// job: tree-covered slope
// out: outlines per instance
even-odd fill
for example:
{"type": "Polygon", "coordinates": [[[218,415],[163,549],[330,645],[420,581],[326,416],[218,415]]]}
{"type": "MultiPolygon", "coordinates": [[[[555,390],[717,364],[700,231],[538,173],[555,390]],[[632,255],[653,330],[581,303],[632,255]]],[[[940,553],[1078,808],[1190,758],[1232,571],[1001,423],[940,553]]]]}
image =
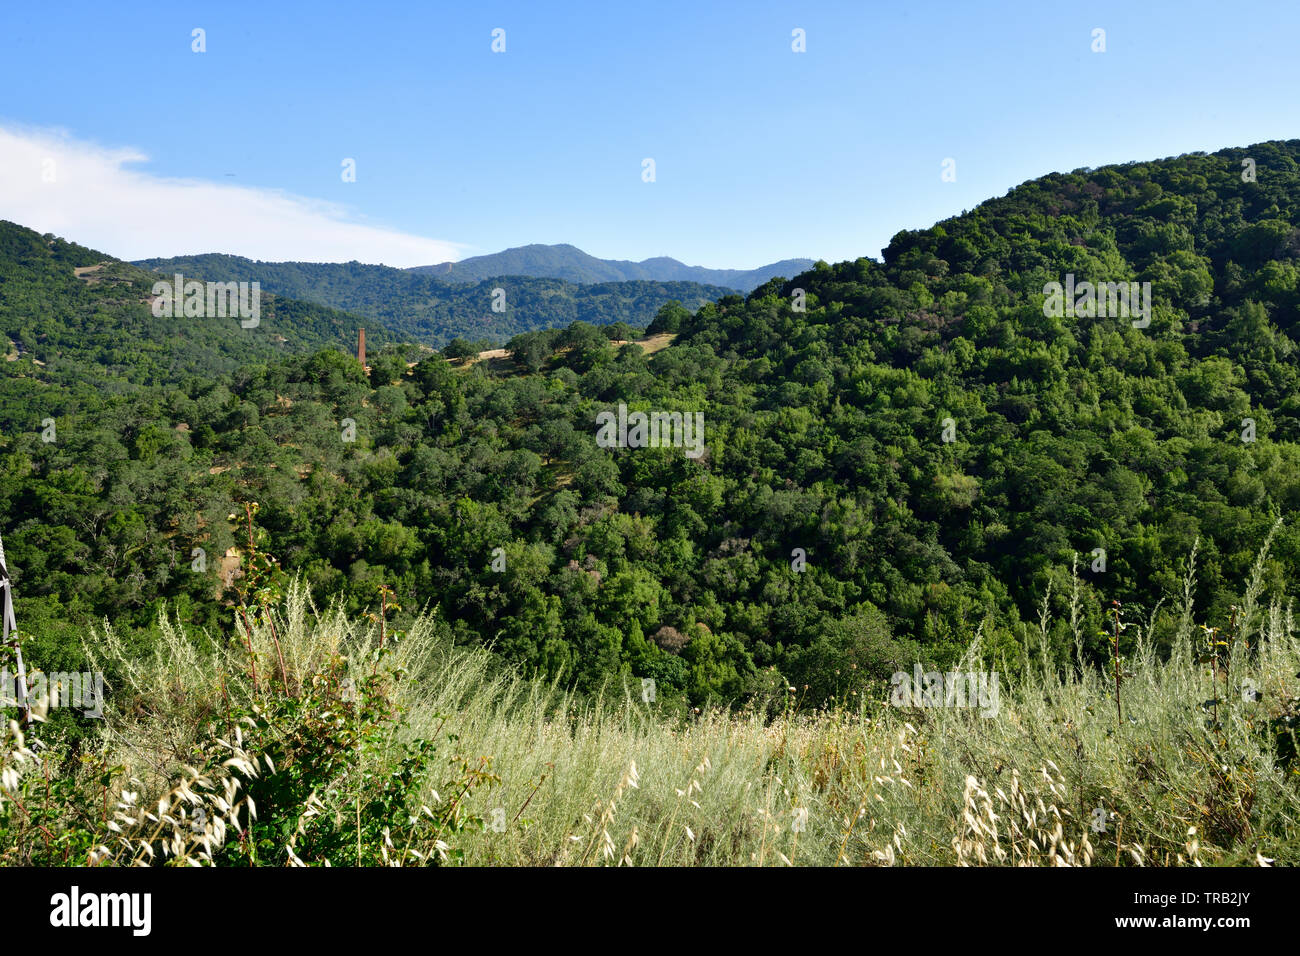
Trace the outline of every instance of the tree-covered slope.
{"type": "MultiPolygon", "coordinates": [[[[0,364],[0,381],[5,397],[0,403],[0,422],[5,426],[34,425],[44,413],[58,410],[60,386],[72,392],[110,394],[196,379],[207,380],[295,352],[315,351],[327,346],[354,349],[360,320],[340,312],[275,296],[263,289],[257,327],[244,328],[239,318],[218,318],[154,316],[150,293],[159,276],[106,255],[8,222],[0,222],[0,332],[6,360],[0,364]]],[[[231,271],[212,278],[249,281],[246,275],[231,271]]],[[[384,329],[374,326],[371,339],[385,341],[384,329]]]]}
{"type": "MultiPolygon", "coordinates": [[[[761,486],[789,482],[802,507],[780,523],[785,540],[810,538],[827,563],[852,568],[861,593],[916,635],[964,633],[1005,588],[1027,616],[1054,575],[1059,599],[1075,551],[1090,594],[1143,602],[1142,614],[1178,590],[1185,557],[1199,536],[1204,603],[1226,622],[1234,597],[1225,580],[1245,576],[1253,549],[1276,517],[1300,510],[1300,407],[1296,268],[1300,250],[1300,141],[1043,177],[932,229],[895,236],[881,264],[866,260],[818,268],[792,281],[704,308],[693,318],[656,324],[680,332],[673,353],[707,355],[738,382],[752,381],[747,400],[717,409],[719,441],[728,441],[738,488],[726,516],[746,530],[766,523],[761,486]],[[1122,317],[1046,318],[1044,287],[1073,274],[1076,282],[1152,282],[1151,326],[1122,317]],[[1242,181],[1245,158],[1254,159],[1257,181],[1242,181]],[[803,290],[807,312],[792,310],[797,288],[803,290]]],[[[1280,536],[1269,584],[1281,590],[1298,565],[1300,538],[1290,523],[1280,536]]],[[[729,594],[731,601],[752,599],[751,590],[729,594]]]]}
{"type": "Polygon", "coordinates": [[[577,284],[559,279],[515,275],[453,282],[417,272],[378,265],[255,261],[236,256],[209,254],[189,257],[143,260],[136,264],[168,275],[176,271],[197,276],[237,274],[259,279],[263,288],[290,297],[341,309],[378,321],[403,339],[440,347],[453,338],[502,342],[516,334],[542,328],[561,327],[578,320],[601,325],[622,321],[642,329],[664,304],[675,300],[693,308],[731,293],[731,289],[692,282],[623,281],[577,284]],[[504,298],[494,291],[504,289],[504,298]]]}

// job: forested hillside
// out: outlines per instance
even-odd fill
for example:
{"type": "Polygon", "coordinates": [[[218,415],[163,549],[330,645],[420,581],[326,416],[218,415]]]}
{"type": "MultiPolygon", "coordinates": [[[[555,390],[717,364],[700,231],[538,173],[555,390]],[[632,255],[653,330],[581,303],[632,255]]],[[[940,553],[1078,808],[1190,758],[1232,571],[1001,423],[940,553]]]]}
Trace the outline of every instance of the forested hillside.
{"type": "MultiPolygon", "coordinates": [[[[0,423],[7,433],[55,408],[64,393],[109,394],[136,391],[145,386],[181,385],[188,381],[209,381],[257,363],[332,346],[354,349],[360,321],[352,315],[263,292],[257,326],[245,329],[238,318],[196,318],[155,316],[150,306],[152,287],[161,277],[98,252],[0,220],[0,331],[5,338],[4,386],[13,399],[0,408],[0,423]],[[41,407],[39,396],[46,393],[55,405],[41,407]],[[31,385],[41,385],[34,396],[31,385]]],[[[372,326],[368,335],[379,344],[387,339],[383,327],[372,326]]],[[[245,278],[236,273],[213,278],[245,278]]]]}
{"type": "Polygon", "coordinates": [[[500,344],[515,334],[543,328],[561,327],[578,321],[604,325],[620,322],[643,329],[663,305],[675,300],[693,309],[735,290],[683,281],[612,281],[581,285],[555,278],[532,278],[524,274],[451,281],[414,271],[356,263],[268,263],[227,255],[210,255],[144,260],[136,264],[169,275],[175,272],[198,277],[243,276],[260,281],[264,289],[289,297],[349,311],[381,324],[402,339],[439,348],[452,339],[485,340],[484,345],[500,344]]]}
{"type": "MultiPolygon", "coordinates": [[[[880,262],[840,262],[690,311],[666,305],[650,328],[677,337],[651,356],[586,324],[516,337],[514,368],[460,367],[404,349],[372,355],[369,378],[353,358],[333,350],[192,373],[97,404],[63,401],[56,442],[42,441],[35,404],[30,427],[0,434],[0,514],[27,626],[48,621],[47,636],[110,613],[121,626],[148,627],[165,600],[202,624],[218,621],[221,555],[242,543],[237,519],[253,501],[261,544],[324,599],[343,594],[350,611],[371,607],[386,584],[407,613],[430,605],[459,642],[490,642],[506,658],[590,690],[613,673],[657,678],[661,696],[732,701],[795,682],[814,704],[918,660],[951,663],[979,629],[1012,673],[1037,643],[1039,615],[1050,583],[1048,652],[1069,661],[1077,634],[1090,655],[1101,652],[1102,613],[1115,601],[1165,645],[1179,622],[1170,606],[1199,538],[1197,607],[1207,620],[1228,623],[1251,562],[1278,516],[1284,517],[1262,579],[1272,597],[1290,596],[1300,564],[1300,415],[1296,339],[1300,334],[1300,140],[1044,177],[925,231],[899,233],[880,262]],[[623,404],[634,410],[704,414],[704,453],[597,445],[597,415],[623,404]],[[1151,282],[1151,323],[1139,329],[1128,316],[1046,316],[1044,288],[1069,276],[1079,283],[1151,282]],[[1065,614],[1077,553],[1081,616],[1072,629],[1065,614]],[[1258,181],[1242,181],[1245,157],[1255,161],[1258,181]]],[[[31,249],[6,243],[3,262],[2,315],[7,329],[29,328],[38,358],[42,312],[88,319],[108,283],[87,290],[54,278],[95,256],[56,242],[32,277],[31,249]]],[[[7,394],[33,393],[27,356],[5,365],[7,394]]],[[[122,349],[156,348],[160,331],[120,327],[122,349]]],[[[76,385],[44,378],[40,390],[73,395],[76,385]]]]}

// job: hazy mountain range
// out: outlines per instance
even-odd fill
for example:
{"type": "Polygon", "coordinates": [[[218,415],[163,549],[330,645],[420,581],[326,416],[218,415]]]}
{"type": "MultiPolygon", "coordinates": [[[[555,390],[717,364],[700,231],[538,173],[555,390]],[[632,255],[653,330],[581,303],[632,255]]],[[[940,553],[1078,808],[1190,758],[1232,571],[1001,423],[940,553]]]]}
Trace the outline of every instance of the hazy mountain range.
{"type": "Polygon", "coordinates": [[[555,278],[581,284],[641,280],[672,282],[686,281],[729,288],[748,293],[776,275],[790,279],[814,265],[814,260],[803,258],[786,259],[749,270],[707,268],[687,265],[670,257],[656,257],[637,262],[596,258],[570,244],[530,244],[497,253],[427,266],[415,267],[408,271],[436,276],[451,281],[474,282],[498,276],[521,276],[555,278]]]}

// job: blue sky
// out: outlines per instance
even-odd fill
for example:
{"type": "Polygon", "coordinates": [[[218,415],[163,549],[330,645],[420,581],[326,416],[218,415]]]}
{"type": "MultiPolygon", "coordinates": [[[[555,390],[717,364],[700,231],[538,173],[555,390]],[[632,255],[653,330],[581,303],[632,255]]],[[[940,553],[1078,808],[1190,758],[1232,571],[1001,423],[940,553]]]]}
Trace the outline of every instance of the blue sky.
{"type": "Polygon", "coordinates": [[[352,259],[408,266],[537,242],[569,242],[605,259],[669,255],[695,265],[744,269],[789,256],[840,259],[877,255],[899,229],[925,227],[1043,173],[1300,136],[1300,95],[1292,66],[1300,35],[1300,4],[1263,2],[1240,6],[1197,2],[805,3],[746,2],[527,3],[176,3],[9,4],[0,20],[0,216],[128,258],[219,251],[270,259],[352,259]],[[191,30],[205,29],[207,52],[192,53],[191,30]],[[356,183],[341,181],[342,159],[356,159],[356,183]],[[793,29],[806,31],[806,53],[791,52],[793,29]],[[1093,29],[1106,30],[1106,52],[1092,53],[1093,29]],[[642,159],[655,159],[656,182],[642,182],[642,159]],[[493,54],[491,32],[506,30],[506,52],[493,54]],[[940,180],[945,158],[956,160],[956,182],[940,180]]]}

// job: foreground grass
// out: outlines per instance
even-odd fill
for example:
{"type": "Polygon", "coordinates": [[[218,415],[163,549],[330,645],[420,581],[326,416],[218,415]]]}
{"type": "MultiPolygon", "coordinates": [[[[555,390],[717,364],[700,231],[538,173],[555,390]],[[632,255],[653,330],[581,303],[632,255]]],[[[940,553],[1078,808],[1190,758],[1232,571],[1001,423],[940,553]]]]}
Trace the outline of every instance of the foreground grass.
{"type": "Polygon", "coordinates": [[[1004,690],[996,718],[957,708],[901,709],[881,703],[847,711],[777,717],[715,712],[668,726],[633,694],[625,692],[582,706],[561,691],[509,676],[492,677],[489,659],[474,654],[447,660],[419,692],[416,713],[452,713],[445,726],[472,753],[488,754],[505,787],[474,795],[484,820],[499,806],[508,822],[504,832],[466,832],[464,844],[470,862],[538,865],[616,862],[671,865],[852,864],[948,865],[961,863],[1146,865],[1292,863],[1300,859],[1300,776],[1280,764],[1275,736],[1282,702],[1293,696],[1300,659],[1289,621],[1273,613],[1255,659],[1238,650],[1237,674],[1250,677],[1265,695],[1257,702],[1220,694],[1219,727],[1208,727],[1209,674],[1193,664],[1189,646],[1164,665],[1142,650],[1123,689],[1124,719],[1119,726],[1104,677],[1093,671],[1061,681],[1041,673],[1004,690]]]}
{"type": "MultiPolygon", "coordinates": [[[[613,686],[589,701],[507,670],[487,651],[452,647],[430,615],[399,635],[312,607],[303,587],[291,586],[277,606],[250,617],[230,647],[208,646],[177,623],[163,622],[161,642],[148,660],[129,654],[109,628],[87,644],[125,684],[115,689],[98,756],[78,769],[57,746],[25,759],[12,741],[4,757],[4,795],[25,805],[8,808],[0,846],[5,862],[30,862],[58,830],[86,829],[85,853],[64,851],[65,862],[220,862],[219,843],[236,839],[249,818],[236,786],[189,771],[208,726],[245,704],[261,714],[266,696],[278,692],[297,705],[309,682],[343,660],[358,681],[371,676],[406,717],[369,749],[360,748],[287,814],[299,834],[331,816],[350,854],[355,803],[355,857],[304,861],[460,862],[472,865],[1293,865],[1300,861],[1300,764],[1295,761],[1294,732],[1300,648],[1289,607],[1260,607],[1257,574],[1229,642],[1195,625],[1188,600],[1171,658],[1160,660],[1142,633],[1133,637],[1117,715],[1113,674],[1079,666],[1061,676],[1029,647],[1022,678],[1001,677],[996,716],[965,707],[891,707],[888,686],[860,706],[812,713],[720,710],[673,718],[640,700],[640,687],[613,686]],[[361,824],[363,795],[396,772],[404,744],[423,739],[440,743],[440,758],[412,779],[406,813],[436,823],[431,832],[394,843],[388,826],[374,832],[361,824]],[[43,834],[29,826],[41,788],[23,790],[22,779],[92,774],[113,765],[112,780],[70,791],[67,806],[41,817],[43,834]],[[194,828],[191,809],[206,799],[221,825],[194,828]],[[255,688],[245,677],[250,646],[263,676],[255,688]],[[1220,657],[1213,669],[1201,659],[1204,645],[1220,657]]],[[[265,762],[228,717],[226,766],[255,768],[243,783],[299,774],[308,752],[274,745],[278,767],[265,762]]],[[[307,837],[296,836],[255,860],[264,864],[298,863],[307,837]]],[[[997,670],[975,639],[960,670],[997,670]]],[[[333,709],[346,712],[345,697],[326,699],[333,709]]]]}

